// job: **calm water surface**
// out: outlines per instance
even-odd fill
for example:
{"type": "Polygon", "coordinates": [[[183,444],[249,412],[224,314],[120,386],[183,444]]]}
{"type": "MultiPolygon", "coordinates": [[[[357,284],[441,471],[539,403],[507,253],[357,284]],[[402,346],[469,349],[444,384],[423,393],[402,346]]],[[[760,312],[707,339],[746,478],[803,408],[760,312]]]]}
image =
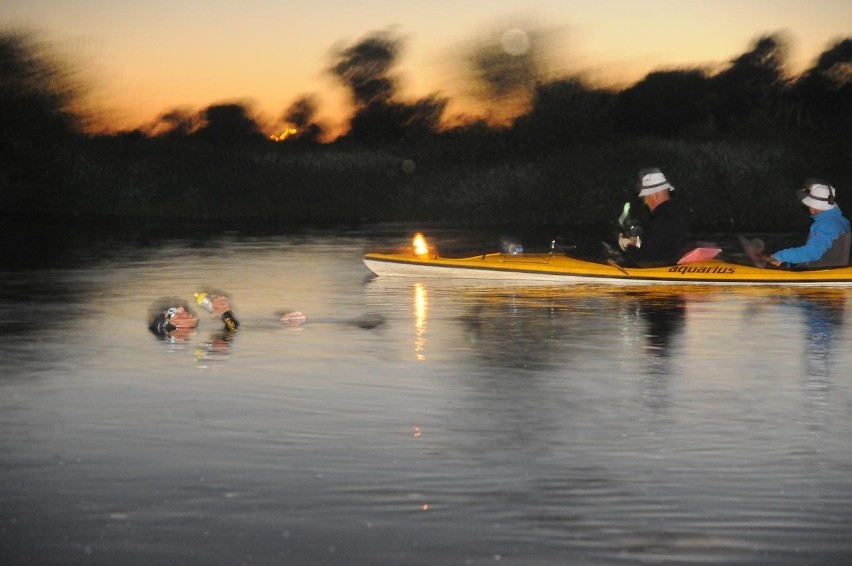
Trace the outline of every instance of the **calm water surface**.
{"type": "Polygon", "coordinates": [[[0,292],[0,561],[4,564],[788,564],[849,564],[852,557],[852,337],[849,291],[794,291],[779,289],[532,287],[427,279],[371,279],[360,258],[365,249],[404,242],[405,234],[355,234],[246,237],[229,234],[204,240],[166,239],[144,244],[103,243],[39,267],[6,267],[0,292]],[[184,342],[159,341],[146,330],[146,311],[159,296],[190,297],[205,284],[228,290],[242,326],[231,343],[217,341],[220,323],[202,316],[198,330],[184,342]],[[301,328],[278,325],[274,312],[299,308],[309,319],[301,328]],[[364,315],[381,315],[385,323],[365,328],[364,315]]]}

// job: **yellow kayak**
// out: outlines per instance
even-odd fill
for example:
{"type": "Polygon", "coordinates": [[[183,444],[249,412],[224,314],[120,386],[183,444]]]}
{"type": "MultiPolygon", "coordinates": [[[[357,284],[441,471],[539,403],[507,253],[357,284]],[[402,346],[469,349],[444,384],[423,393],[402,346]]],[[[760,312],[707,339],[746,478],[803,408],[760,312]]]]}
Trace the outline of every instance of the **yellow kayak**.
{"type": "Polygon", "coordinates": [[[700,253],[703,247],[696,250],[683,259],[676,265],[660,267],[623,267],[613,261],[601,262],[579,259],[560,253],[489,253],[463,258],[443,258],[425,246],[419,249],[395,251],[390,253],[374,252],[366,253],[363,258],[365,265],[376,275],[384,277],[434,277],[499,280],[525,282],[550,282],[570,284],[581,284],[585,283],[623,285],[656,284],[759,285],[834,287],[852,287],[852,267],[845,267],[804,270],[791,270],[757,267],[732,263],[718,259],[701,259],[720,251],[716,249],[706,249],[709,253],[700,253]]]}

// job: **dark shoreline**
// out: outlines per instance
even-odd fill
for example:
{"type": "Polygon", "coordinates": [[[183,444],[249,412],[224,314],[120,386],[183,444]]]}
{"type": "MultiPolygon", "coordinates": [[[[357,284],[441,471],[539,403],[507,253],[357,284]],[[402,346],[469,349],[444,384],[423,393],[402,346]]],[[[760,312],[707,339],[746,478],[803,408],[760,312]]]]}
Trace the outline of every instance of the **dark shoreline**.
{"type": "MultiPolygon", "coordinates": [[[[421,232],[447,256],[462,256],[499,250],[503,237],[522,243],[527,251],[547,251],[554,242],[556,249],[574,255],[593,257],[601,253],[603,241],[612,242],[616,232],[615,224],[478,224],[414,222],[355,223],[320,225],[296,225],[279,222],[273,219],[184,220],[102,216],[96,217],[68,217],[0,219],[0,229],[5,245],[2,271],[72,266],[102,258],[126,255],[129,261],[142,250],[156,249],[169,242],[178,240],[189,246],[207,246],[211,240],[222,239],[288,238],[297,241],[332,236],[351,235],[358,244],[352,251],[356,256],[364,253],[363,240],[375,241],[377,248],[407,246],[414,233],[421,232]]],[[[740,255],[736,238],[739,233],[762,238],[770,245],[792,245],[806,236],[806,229],[781,230],[695,230],[692,240],[722,246],[728,254],[740,255]]]]}

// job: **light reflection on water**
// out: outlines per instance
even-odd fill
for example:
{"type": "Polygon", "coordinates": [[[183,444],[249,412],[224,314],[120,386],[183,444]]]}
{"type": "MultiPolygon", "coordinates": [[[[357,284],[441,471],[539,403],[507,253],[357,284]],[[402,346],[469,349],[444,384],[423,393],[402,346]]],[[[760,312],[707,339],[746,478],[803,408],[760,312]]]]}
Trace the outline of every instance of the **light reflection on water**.
{"type": "Polygon", "coordinates": [[[852,444],[852,354],[846,317],[850,292],[735,288],[615,289],[603,287],[525,287],[443,280],[370,279],[360,254],[380,240],[359,236],[220,238],[204,243],[171,240],[152,247],[120,250],[103,260],[83,257],[59,268],[6,272],[0,298],[0,331],[4,341],[0,401],[2,484],[0,495],[0,556],[4,563],[90,562],[99,564],[210,563],[368,564],[507,563],[846,563],[852,551],[852,444]],[[242,326],[230,342],[221,342],[219,323],[205,318],[187,341],[159,341],[146,331],[145,310],[160,295],[187,297],[204,284],[229,291],[242,326]],[[309,322],[297,328],[279,325],[274,312],[294,308],[305,312],[309,322]],[[378,327],[358,323],[373,312],[384,318],[378,327]]]}

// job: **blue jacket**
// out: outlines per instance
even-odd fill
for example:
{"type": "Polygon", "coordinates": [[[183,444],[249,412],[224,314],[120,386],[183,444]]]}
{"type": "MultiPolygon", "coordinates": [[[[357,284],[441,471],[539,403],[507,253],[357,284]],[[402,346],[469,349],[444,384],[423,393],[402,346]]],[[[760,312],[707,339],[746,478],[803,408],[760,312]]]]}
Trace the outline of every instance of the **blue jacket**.
{"type": "Polygon", "coordinates": [[[813,222],[806,243],[802,246],[783,249],[771,255],[784,263],[797,264],[811,262],[818,260],[830,249],[837,238],[842,234],[850,231],[850,222],[843,215],[839,207],[812,215],[813,222]]]}

